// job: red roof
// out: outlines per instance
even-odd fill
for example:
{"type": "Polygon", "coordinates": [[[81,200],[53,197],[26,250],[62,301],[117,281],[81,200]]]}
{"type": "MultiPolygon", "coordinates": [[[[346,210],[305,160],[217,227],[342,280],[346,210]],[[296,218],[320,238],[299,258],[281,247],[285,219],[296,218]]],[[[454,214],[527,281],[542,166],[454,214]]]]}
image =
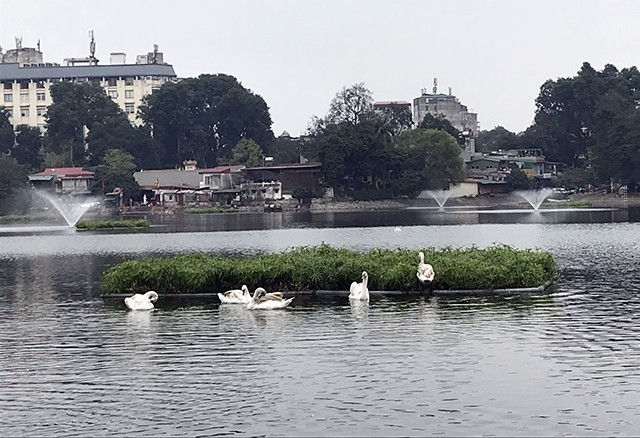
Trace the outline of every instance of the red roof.
{"type": "Polygon", "coordinates": [[[227,165],[225,166],[219,166],[212,168],[208,168],[199,170],[199,173],[228,173],[241,170],[242,169],[246,167],[243,165],[227,165]]]}
{"type": "Polygon", "coordinates": [[[50,176],[55,175],[59,177],[69,177],[73,178],[78,177],[94,177],[94,172],[84,170],[82,167],[66,167],[64,168],[47,168],[43,171],[34,175],[37,176],[50,176]]]}

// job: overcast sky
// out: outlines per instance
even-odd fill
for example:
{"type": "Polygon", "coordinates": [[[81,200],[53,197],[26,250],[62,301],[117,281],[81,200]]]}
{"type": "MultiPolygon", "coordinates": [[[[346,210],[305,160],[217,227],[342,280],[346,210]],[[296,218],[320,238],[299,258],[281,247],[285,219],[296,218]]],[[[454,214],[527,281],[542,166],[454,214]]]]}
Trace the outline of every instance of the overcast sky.
{"type": "Polygon", "coordinates": [[[425,86],[431,90],[433,77],[438,77],[441,91],[447,92],[449,85],[461,102],[477,113],[482,130],[500,125],[517,132],[531,124],[538,88],[547,79],[573,75],[586,60],[599,70],[608,62],[620,67],[636,65],[640,56],[640,1],[538,0],[524,1],[380,0],[346,1],[325,0],[127,1],[0,0],[0,46],[14,48],[14,36],[23,36],[23,46],[34,47],[39,38],[46,62],[62,62],[63,58],[88,55],[88,29],[95,30],[98,59],[108,64],[110,52],[126,52],[128,62],[135,62],[135,55],[150,51],[156,42],[180,78],[221,72],[233,75],[246,87],[261,95],[269,105],[276,135],[286,129],[292,136],[304,132],[312,115],[324,116],[335,92],[346,85],[364,81],[376,100],[413,100],[425,86]]]}

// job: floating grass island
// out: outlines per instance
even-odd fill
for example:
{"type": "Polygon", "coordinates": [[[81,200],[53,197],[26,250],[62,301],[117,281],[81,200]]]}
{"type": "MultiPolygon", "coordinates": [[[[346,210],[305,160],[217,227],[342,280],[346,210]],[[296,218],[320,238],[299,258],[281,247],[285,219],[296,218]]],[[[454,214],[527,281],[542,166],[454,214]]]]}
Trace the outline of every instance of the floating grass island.
{"type": "Polygon", "coordinates": [[[128,228],[145,228],[150,226],[149,221],[145,219],[136,219],[134,220],[110,220],[88,221],[80,221],[75,225],[77,229],[84,230],[109,229],[128,228]]]}
{"type": "MultiPolygon", "coordinates": [[[[250,289],[261,286],[270,291],[308,291],[325,290],[346,291],[353,281],[359,281],[363,270],[369,272],[369,290],[410,292],[420,290],[421,286],[417,280],[418,250],[395,249],[378,249],[363,253],[323,245],[315,247],[303,247],[279,253],[258,255],[250,258],[224,258],[197,254],[127,261],[110,268],[102,277],[101,294],[108,295],[154,290],[161,294],[208,294],[237,288],[246,283],[250,289]]],[[[505,246],[495,246],[484,249],[476,248],[457,249],[447,248],[439,250],[425,249],[425,262],[432,265],[436,273],[432,288],[442,290],[488,290],[538,287],[551,281],[557,273],[556,263],[550,253],[533,250],[518,250],[505,246]]]]}

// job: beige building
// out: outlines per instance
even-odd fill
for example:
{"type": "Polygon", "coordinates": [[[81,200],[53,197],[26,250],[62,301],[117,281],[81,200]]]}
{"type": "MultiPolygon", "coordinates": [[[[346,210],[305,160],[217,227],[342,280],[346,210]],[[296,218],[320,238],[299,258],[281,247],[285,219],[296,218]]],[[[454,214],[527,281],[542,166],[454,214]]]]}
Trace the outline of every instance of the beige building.
{"type": "Polygon", "coordinates": [[[136,64],[126,64],[126,57],[124,53],[112,53],[110,65],[98,65],[98,60],[92,55],[87,58],[71,58],[66,60],[67,65],[63,66],[53,63],[42,63],[42,54],[38,49],[24,48],[17,44],[17,48],[3,53],[0,49],[0,103],[9,117],[10,122],[15,126],[24,124],[45,129],[45,115],[48,107],[52,102],[50,88],[52,84],[60,81],[81,82],[94,82],[100,84],[108,95],[128,116],[130,121],[135,124],[139,123],[137,113],[144,97],[168,81],[176,81],[176,75],[171,65],[162,62],[162,53],[155,50],[151,53],[138,56],[136,64]]]}
{"type": "Polygon", "coordinates": [[[472,138],[476,137],[478,129],[477,113],[469,112],[467,106],[461,104],[456,96],[451,94],[451,88],[448,94],[437,93],[437,79],[434,79],[434,85],[432,94],[428,93],[424,88],[421,95],[413,100],[413,120],[416,127],[420,123],[427,113],[444,116],[455,128],[461,132],[467,131],[472,138]]]}

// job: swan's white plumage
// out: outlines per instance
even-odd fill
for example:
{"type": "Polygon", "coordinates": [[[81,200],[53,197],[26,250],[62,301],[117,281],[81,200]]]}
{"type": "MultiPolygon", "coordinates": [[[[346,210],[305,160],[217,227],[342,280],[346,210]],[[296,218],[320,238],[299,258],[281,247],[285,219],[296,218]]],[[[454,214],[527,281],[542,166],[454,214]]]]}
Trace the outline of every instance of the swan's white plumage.
{"type": "Polygon", "coordinates": [[[424,263],[424,253],[419,251],[420,262],[418,266],[417,273],[417,278],[423,283],[428,282],[428,283],[432,282],[435,276],[435,273],[432,266],[424,263]]]}
{"type": "Polygon", "coordinates": [[[353,282],[350,287],[350,291],[349,298],[351,300],[358,300],[369,301],[368,279],[368,275],[366,271],[362,271],[362,283],[353,282]]]}
{"type": "Polygon", "coordinates": [[[157,301],[159,295],[154,291],[149,291],[144,294],[134,294],[133,296],[125,298],[124,301],[127,307],[131,310],[153,310],[154,306],[153,302],[157,301]]]}
{"type": "Polygon", "coordinates": [[[258,287],[255,291],[247,305],[247,309],[254,310],[264,309],[265,310],[282,309],[288,306],[293,301],[294,297],[286,299],[284,299],[282,292],[267,293],[265,289],[258,287]]]}
{"type": "Polygon", "coordinates": [[[251,296],[248,289],[246,285],[243,285],[241,289],[237,290],[230,290],[224,293],[225,294],[217,293],[218,297],[223,304],[246,304],[250,302],[251,296]]]}

